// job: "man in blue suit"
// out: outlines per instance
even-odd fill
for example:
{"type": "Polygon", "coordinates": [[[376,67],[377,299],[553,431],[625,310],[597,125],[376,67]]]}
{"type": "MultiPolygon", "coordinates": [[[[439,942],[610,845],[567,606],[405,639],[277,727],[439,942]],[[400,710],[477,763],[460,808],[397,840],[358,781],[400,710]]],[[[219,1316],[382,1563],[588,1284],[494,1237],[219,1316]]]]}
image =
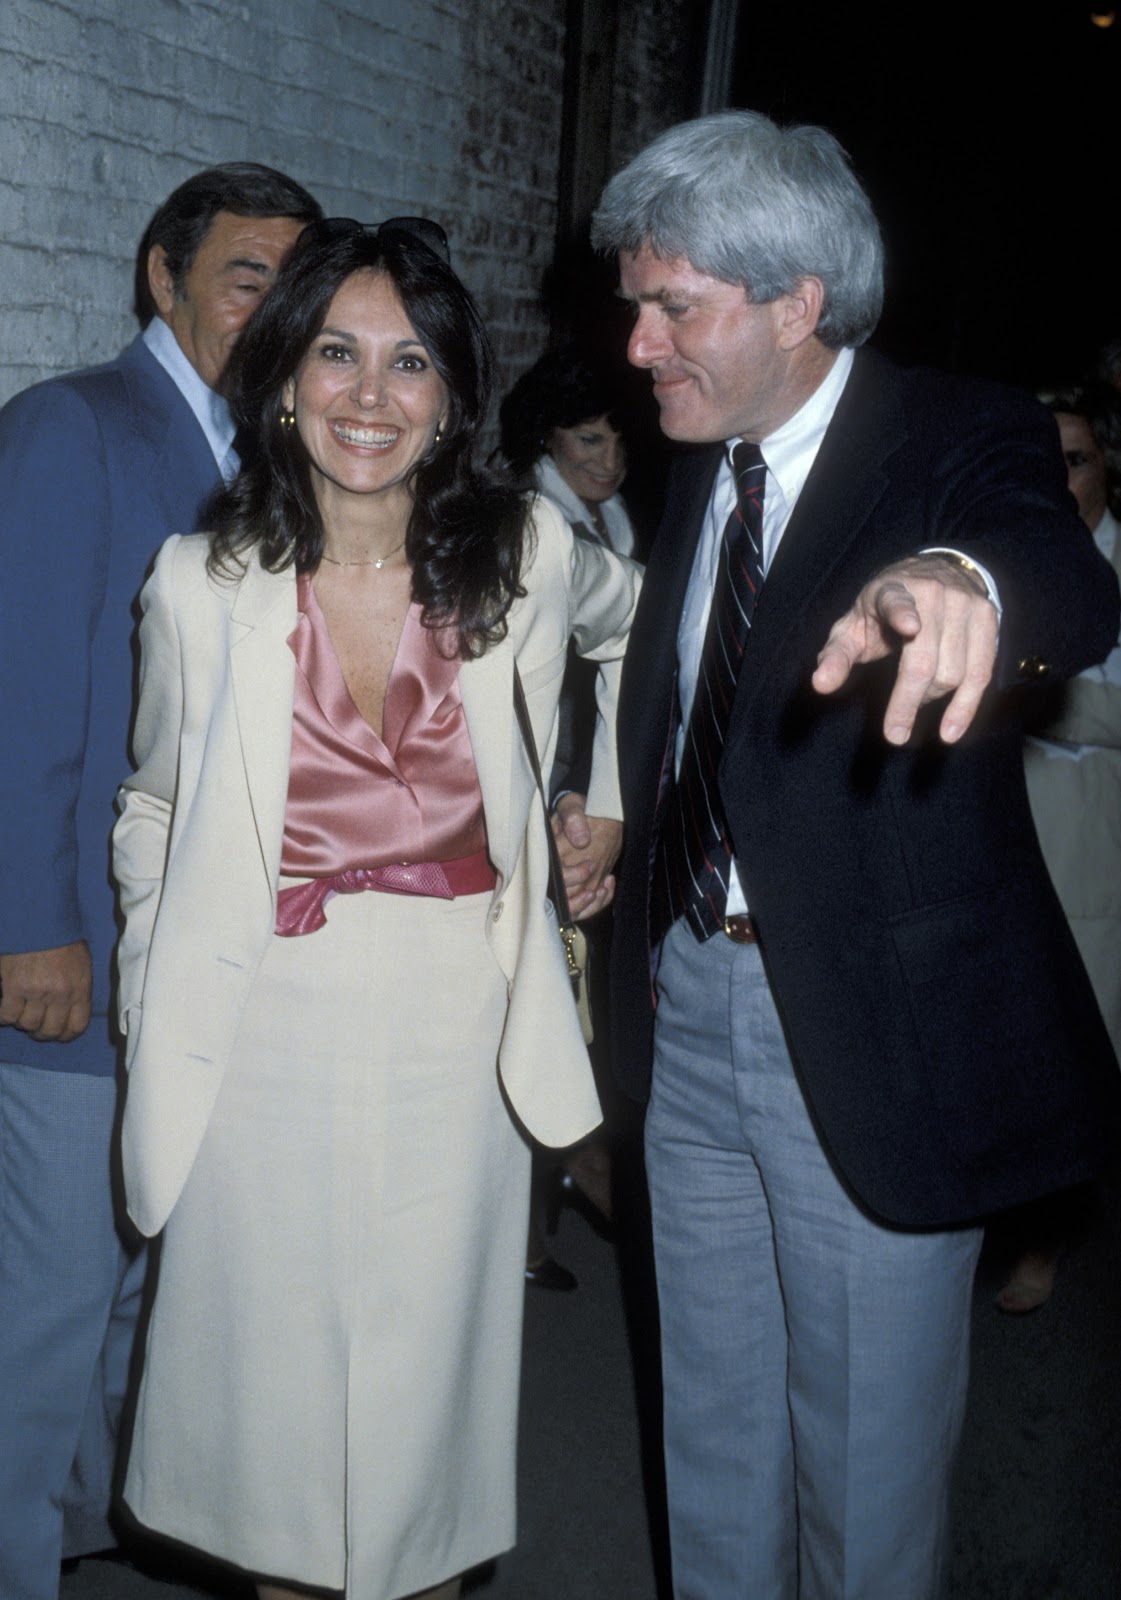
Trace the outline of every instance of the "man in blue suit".
{"type": "Polygon", "coordinates": [[[57,1593],[60,1559],[106,1548],[115,1541],[107,1523],[117,1433],[144,1267],[135,1247],[117,1233],[110,1154],[116,1103],[116,1043],[110,999],[115,922],[107,852],[116,788],[126,770],[133,682],[133,604],[153,555],[168,534],[195,530],[208,498],[237,468],[233,426],[220,387],[229,352],[304,225],[321,214],[315,201],[294,181],[257,163],[230,163],[204,171],[178,187],[152,218],[137,255],[136,309],[144,330],[115,361],[30,388],[0,411],[0,676],[5,692],[4,762],[0,774],[0,1460],[0,1593],[8,1600],[46,1600],[57,1593]]]}

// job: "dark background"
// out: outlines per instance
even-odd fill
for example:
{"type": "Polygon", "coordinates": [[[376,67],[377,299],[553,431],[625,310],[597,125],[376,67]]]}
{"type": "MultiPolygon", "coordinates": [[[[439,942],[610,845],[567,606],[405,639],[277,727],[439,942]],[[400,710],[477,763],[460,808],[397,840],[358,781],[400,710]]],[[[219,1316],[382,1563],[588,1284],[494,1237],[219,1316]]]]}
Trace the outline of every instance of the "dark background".
{"type": "Polygon", "coordinates": [[[780,122],[818,122],[837,134],[870,194],[884,233],[887,259],[886,314],[873,342],[894,358],[1002,378],[1033,389],[1080,374],[1105,339],[1121,334],[1121,289],[1116,238],[1121,18],[1108,28],[1093,26],[1089,5],[1042,3],[1032,8],[917,4],[866,8],[843,0],[828,12],[786,5],[741,7],[731,105],[764,111],[780,122]]]}

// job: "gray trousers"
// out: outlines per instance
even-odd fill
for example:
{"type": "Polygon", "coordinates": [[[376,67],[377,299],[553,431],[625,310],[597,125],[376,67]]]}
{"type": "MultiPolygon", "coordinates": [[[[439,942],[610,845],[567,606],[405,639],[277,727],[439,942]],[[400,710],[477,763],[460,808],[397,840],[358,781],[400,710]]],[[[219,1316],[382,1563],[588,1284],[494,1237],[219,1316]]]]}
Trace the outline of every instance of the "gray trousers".
{"type": "Polygon", "coordinates": [[[120,1418],[143,1281],[145,1253],[127,1250],[117,1235],[111,1193],[110,1162],[116,1095],[113,1079],[0,1063],[0,1595],[6,1600],[56,1600],[60,1558],[107,1548],[116,1542],[107,1521],[120,1418]]]}
{"type": "Polygon", "coordinates": [[[666,1458],[675,1595],[681,1600],[933,1600],[946,1587],[948,1482],[965,1409],[972,1284],[982,1230],[918,1234],[892,1230],[871,1221],[847,1195],[820,1146],[797,1082],[757,947],[736,945],[720,934],[701,946],[680,920],[665,939],[659,972],[654,1081],[646,1134],[663,1344],[666,1458]]]}

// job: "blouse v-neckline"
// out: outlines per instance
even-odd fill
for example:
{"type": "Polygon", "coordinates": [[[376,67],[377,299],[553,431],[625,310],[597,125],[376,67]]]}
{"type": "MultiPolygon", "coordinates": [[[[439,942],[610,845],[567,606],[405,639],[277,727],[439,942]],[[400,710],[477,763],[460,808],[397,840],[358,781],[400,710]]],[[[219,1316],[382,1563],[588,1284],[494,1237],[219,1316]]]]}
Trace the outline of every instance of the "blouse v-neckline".
{"type": "Polygon", "coordinates": [[[310,572],[297,576],[298,621],[290,640],[297,662],[324,716],[341,737],[394,769],[397,752],[413,730],[428,722],[456,682],[461,664],[459,656],[446,657],[439,647],[441,631],[426,628],[421,619],[422,606],[412,601],[408,607],[386,685],[380,737],[362,715],[349,691],[310,572]]]}

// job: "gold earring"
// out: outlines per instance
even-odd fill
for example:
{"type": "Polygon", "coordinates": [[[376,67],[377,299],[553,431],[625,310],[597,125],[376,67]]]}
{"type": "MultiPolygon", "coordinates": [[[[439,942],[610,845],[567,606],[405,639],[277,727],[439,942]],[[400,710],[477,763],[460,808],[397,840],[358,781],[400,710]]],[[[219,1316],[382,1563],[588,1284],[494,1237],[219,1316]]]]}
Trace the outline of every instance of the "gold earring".
{"type": "Polygon", "coordinates": [[[435,434],[433,442],[434,447],[440,445],[442,438],[442,433],[440,428],[438,427],[435,434]]]}
{"type": "Polygon", "coordinates": [[[284,410],[280,415],[279,422],[283,432],[287,435],[295,424],[296,419],[293,411],[289,410],[284,410]]]}

